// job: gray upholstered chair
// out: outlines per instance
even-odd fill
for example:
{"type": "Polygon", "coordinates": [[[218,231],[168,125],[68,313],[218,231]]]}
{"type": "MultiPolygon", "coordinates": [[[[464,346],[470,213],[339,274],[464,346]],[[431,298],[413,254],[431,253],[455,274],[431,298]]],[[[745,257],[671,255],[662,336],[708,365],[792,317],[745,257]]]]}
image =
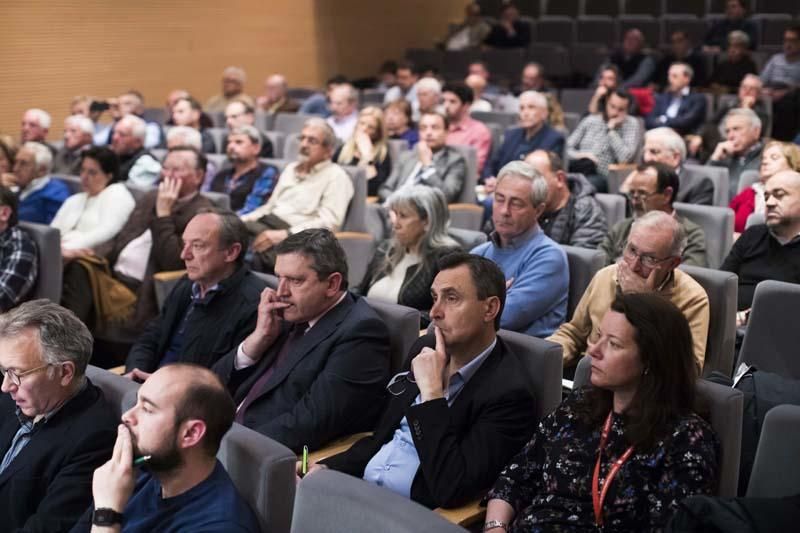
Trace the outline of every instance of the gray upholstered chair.
{"type": "Polygon", "coordinates": [[[719,268],[733,245],[734,215],[733,210],[727,207],[721,207],[689,204],[676,202],[674,208],[678,214],[687,218],[699,225],[703,229],[705,237],[707,265],[711,268],[719,268]]]}
{"type": "Polygon", "coordinates": [[[286,135],[282,152],[280,155],[285,159],[291,161],[295,161],[299,153],[299,149],[300,145],[299,140],[299,132],[296,133],[292,132],[286,132],[286,135]]]}
{"type": "Polygon", "coordinates": [[[341,229],[342,231],[361,232],[367,231],[365,222],[366,213],[367,179],[365,169],[355,166],[342,166],[352,180],[354,191],[341,229]]]}
{"type": "Polygon", "coordinates": [[[777,406],[770,410],[765,417],[760,436],[752,472],[747,490],[747,497],[764,498],[781,498],[800,494],[800,463],[797,459],[797,452],[800,448],[800,406],[786,404],[777,406]]]}
{"type": "Polygon", "coordinates": [[[752,226],[761,224],[765,224],[765,215],[762,213],[751,213],[748,217],[746,221],[745,229],[749,229],[752,226]]]}
{"type": "Polygon", "coordinates": [[[86,375],[93,384],[102,390],[106,399],[115,410],[116,414],[121,417],[122,414],[136,404],[136,395],[139,388],[140,384],[104,369],[92,365],[88,365],[86,371],[86,375]]]}
{"type": "Polygon", "coordinates": [[[741,173],[737,189],[737,194],[740,193],[747,188],[751,186],[760,180],[759,171],[755,170],[748,170],[741,173]]]}
{"type": "Polygon", "coordinates": [[[62,275],[63,271],[61,251],[60,233],[58,229],[35,223],[19,221],[19,227],[27,232],[35,242],[38,250],[38,266],[37,279],[31,295],[30,299],[46,298],[55,303],[60,304],[62,289],[62,275]]]}
{"type": "Polygon", "coordinates": [[[278,169],[279,173],[282,173],[288,164],[293,161],[281,158],[259,158],[259,161],[263,163],[275,166],[278,169]]]}
{"type": "Polygon", "coordinates": [[[498,124],[506,128],[516,127],[519,121],[519,115],[514,112],[492,111],[487,112],[473,111],[470,114],[473,119],[486,123],[493,123],[498,124]]]}
{"type": "Polygon", "coordinates": [[[303,126],[308,119],[317,116],[297,113],[276,113],[274,122],[273,130],[286,134],[287,136],[291,134],[299,134],[302,130],[303,126]]]}
{"type": "Polygon", "coordinates": [[[210,191],[205,191],[207,192],[200,193],[204,196],[211,202],[214,207],[221,209],[230,210],[230,199],[229,194],[210,191]]]}
{"type": "Polygon", "coordinates": [[[214,142],[215,146],[215,151],[212,153],[225,153],[227,148],[223,145],[223,141],[227,136],[227,129],[223,127],[215,127],[213,128],[207,128],[204,130],[210,134],[214,142]]]}
{"type": "Polygon", "coordinates": [[[619,194],[614,194],[596,193],[595,198],[603,210],[606,217],[608,229],[610,230],[615,224],[626,218],[626,201],[625,197],[619,194]]]}
{"type": "Polygon", "coordinates": [[[448,209],[451,227],[467,230],[476,231],[480,231],[483,219],[484,208],[476,204],[462,203],[448,204],[448,209]]]}
{"type": "Polygon", "coordinates": [[[685,164],[684,167],[695,172],[699,175],[707,176],[712,181],[714,188],[713,205],[720,207],[727,207],[731,199],[730,188],[729,168],[707,165],[703,165],[685,164]]]}
{"type": "Polygon", "coordinates": [[[352,476],[331,470],[322,470],[304,478],[297,487],[291,530],[292,533],[373,533],[377,531],[384,533],[449,533],[466,532],[463,528],[449,522],[430,510],[402,496],[352,476]]]}
{"type": "Polygon", "coordinates": [[[719,371],[730,377],[733,370],[734,349],[736,333],[736,319],[738,288],[738,276],[729,272],[687,265],[681,265],[680,269],[688,274],[703,287],[709,299],[710,311],[710,320],[707,338],[706,352],[702,375],[707,376],[714,371],[719,371]]]}
{"type": "Polygon", "coordinates": [[[457,203],[475,204],[476,199],[475,186],[477,185],[478,179],[477,152],[474,147],[465,145],[449,145],[458,151],[465,158],[467,167],[467,173],[463,187],[457,203]]]}
{"type": "Polygon", "coordinates": [[[567,320],[571,319],[575,309],[589,284],[597,272],[604,267],[605,261],[605,255],[600,251],[596,249],[589,249],[565,245],[561,245],[567,255],[569,270],[569,288],[567,314],[567,320]]]}
{"type": "Polygon", "coordinates": [[[470,251],[475,247],[487,241],[487,236],[484,232],[454,227],[451,226],[448,230],[448,234],[459,243],[464,250],[468,252],[470,251]]]}
{"type": "Polygon", "coordinates": [[[389,329],[390,361],[392,374],[398,372],[409,355],[410,348],[419,337],[420,327],[420,314],[418,310],[409,307],[372,298],[365,299],[386,324],[389,329]]]}
{"type": "Polygon", "coordinates": [[[350,286],[356,286],[360,284],[365,274],[375,249],[376,245],[372,235],[368,233],[358,232],[337,232],[335,236],[344,250],[348,266],[348,281],[350,286]]]}
{"type": "Polygon", "coordinates": [[[283,132],[277,131],[260,130],[270,141],[272,145],[273,149],[273,155],[275,156],[282,155],[283,153],[284,144],[286,135],[283,132]]]}

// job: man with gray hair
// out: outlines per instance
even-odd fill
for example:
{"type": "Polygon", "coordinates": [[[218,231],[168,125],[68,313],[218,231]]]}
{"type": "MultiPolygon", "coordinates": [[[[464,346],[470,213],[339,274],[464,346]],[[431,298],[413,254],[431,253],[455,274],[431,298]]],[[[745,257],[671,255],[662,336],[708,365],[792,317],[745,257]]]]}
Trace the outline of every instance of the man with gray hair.
{"type": "Polygon", "coordinates": [[[347,141],[352,136],[358,121],[358,93],[354,87],[348,83],[344,83],[333,88],[329,94],[329,107],[332,114],[326,120],[329,126],[333,129],[334,133],[339,140],[343,142],[347,141]]]}
{"type": "Polygon", "coordinates": [[[695,358],[699,369],[703,366],[709,322],[709,301],[704,289],[687,274],[678,269],[686,242],[686,233],[675,218],[661,211],[651,211],[634,221],[626,242],[622,256],[617,262],[600,270],[594,277],[581,298],[570,321],[565,323],[547,339],[561,345],[563,349],[564,368],[574,366],[588,347],[588,343],[596,340],[597,328],[618,292],[658,292],[668,299],[682,311],[688,321],[692,334],[695,358]]]}
{"type": "Polygon", "coordinates": [[[443,109],[440,104],[442,89],[441,84],[437,79],[430,77],[424,77],[417,82],[415,88],[416,98],[412,103],[412,116],[413,120],[418,121],[422,114],[432,112],[442,113],[443,109]]]}
{"type": "Polygon", "coordinates": [[[93,145],[94,124],[88,117],[81,115],[71,115],[64,120],[64,142],[62,148],[57,151],[53,164],[53,172],[58,173],[72,175],[80,175],[81,153],[93,145]]]}
{"type": "Polygon", "coordinates": [[[741,174],[745,171],[750,170],[759,171],[763,147],[761,140],[762,123],[759,117],[752,109],[742,108],[737,108],[729,111],[724,120],[721,130],[724,134],[725,140],[718,143],[708,162],[709,165],[725,167],[729,170],[730,193],[731,199],[738,189],[738,185],[741,174]]]}
{"type": "Polygon", "coordinates": [[[127,180],[128,184],[138,188],[148,189],[157,183],[161,168],[157,159],[145,148],[146,124],[144,120],[134,115],[129,114],[124,116],[114,125],[111,145],[111,149],[118,155],[120,162],[120,175],[122,180],[127,180]]]}
{"type": "Polygon", "coordinates": [[[494,228],[489,241],[473,249],[472,253],[491,259],[500,267],[506,278],[507,291],[506,304],[501,316],[500,327],[539,337],[550,335],[566,319],[569,270],[565,252],[539,228],[538,220],[545,210],[548,193],[547,180],[528,163],[521,161],[511,161],[500,170],[494,195],[494,207],[492,217],[494,228]]]}
{"type": "Polygon", "coordinates": [[[278,74],[274,74],[265,79],[264,86],[264,93],[256,99],[256,103],[259,109],[267,113],[273,114],[281,112],[288,113],[296,113],[300,107],[300,103],[288,96],[288,84],[285,76],[278,74]]]}
{"type": "Polygon", "coordinates": [[[54,155],[55,149],[45,141],[52,121],[50,114],[43,110],[36,108],[25,110],[21,123],[21,133],[20,135],[21,143],[32,142],[38,142],[43,144],[49,148],[54,155]]]}
{"type": "Polygon", "coordinates": [[[227,105],[232,101],[238,99],[245,102],[252,107],[254,107],[254,102],[251,96],[244,93],[244,85],[246,82],[246,73],[241,67],[233,66],[228,66],[223,72],[221,83],[222,93],[212,97],[205,103],[204,110],[208,113],[223,113],[227,105]]]}
{"type": "Polygon", "coordinates": [[[25,142],[16,155],[13,173],[4,173],[0,178],[2,184],[18,194],[19,200],[19,219],[40,224],[50,224],[56,213],[66,199],[71,194],[68,187],[63,181],[55,179],[50,176],[52,165],[52,156],[50,150],[43,144],[36,142],[25,142]]]}
{"type": "Polygon", "coordinates": [[[93,339],[86,327],[69,311],[45,299],[25,303],[0,316],[0,372],[2,376],[2,394],[0,400],[0,510],[5,531],[66,531],[76,522],[91,501],[92,472],[109,458],[116,438],[118,417],[101,390],[85,377],[85,371],[92,353],[93,339]]]}
{"type": "Polygon", "coordinates": [[[707,102],[704,95],[692,93],[690,85],[695,72],[689,64],[681,62],[675,62],[669,68],[667,78],[668,84],[664,92],[656,95],[655,104],[652,110],[645,118],[645,123],[647,130],[662,126],[672,128],[682,135],[694,133],[701,127],[705,119],[707,102]]]}

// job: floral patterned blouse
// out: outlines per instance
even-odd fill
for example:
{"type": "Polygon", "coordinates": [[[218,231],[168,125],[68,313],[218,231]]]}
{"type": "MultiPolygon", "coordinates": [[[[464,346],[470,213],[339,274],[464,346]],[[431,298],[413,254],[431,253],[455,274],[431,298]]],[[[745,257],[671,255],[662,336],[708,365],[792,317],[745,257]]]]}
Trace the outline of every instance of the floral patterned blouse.
{"type": "MultiPolygon", "coordinates": [[[[577,416],[574,405],[582,400],[584,390],[577,390],[542,421],[532,439],[501,473],[488,497],[502,499],[517,511],[510,532],[528,532],[596,531],[591,486],[602,425],[590,429],[577,416]]],[[[669,436],[658,442],[652,450],[631,455],[613,480],[603,504],[604,532],[639,532],[659,530],[664,528],[682,499],[693,494],[712,494],[716,487],[718,476],[719,442],[710,425],[695,414],[680,418],[669,436]]],[[[614,414],[611,429],[602,459],[599,479],[601,489],[612,462],[622,455],[629,446],[624,437],[624,422],[620,415],[614,414]]]]}

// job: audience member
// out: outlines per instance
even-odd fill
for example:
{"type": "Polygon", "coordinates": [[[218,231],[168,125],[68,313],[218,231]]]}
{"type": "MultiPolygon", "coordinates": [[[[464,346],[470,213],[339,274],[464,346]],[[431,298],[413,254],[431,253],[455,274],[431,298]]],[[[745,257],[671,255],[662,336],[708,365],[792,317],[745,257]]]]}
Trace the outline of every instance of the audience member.
{"type": "Polygon", "coordinates": [[[458,51],[479,48],[491,31],[491,26],[481,16],[481,10],[480,5],[476,2],[470,2],[465,7],[465,14],[464,21],[456,26],[451,28],[447,36],[444,41],[444,49],[452,51],[458,51]]]}
{"type": "Polygon", "coordinates": [[[164,109],[166,113],[167,117],[166,125],[173,125],[172,120],[172,110],[175,104],[179,99],[191,97],[191,94],[187,91],[183,89],[176,89],[169,92],[166,100],[164,109]]]}
{"type": "Polygon", "coordinates": [[[396,72],[396,80],[397,84],[393,87],[387,90],[384,96],[384,103],[389,103],[397,100],[404,99],[410,103],[416,101],[416,84],[420,76],[420,71],[414,64],[405,61],[398,64],[396,72]]]}
{"type": "MultiPolygon", "coordinates": [[[[226,126],[229,131],[244,125],[255,127],[255,116],[254,109],[241,101],[236,100],[227,105],[225,110],[226,126]]],[[[260,138],[260,151],[258,155],[261,158],[270,158],[274,157],[274,150],[271,140],[261,130],[257,130],[260,138]]],[[[222,147],[227,150],[228,142],[228,135],[223,136],[222,147]]]]}
{"type": "Polygon", "coordinates": [[[388,145],[388,139],[384,122],[383,113],[379,107],[369,106],[362,109],[358,115],[358,121],[353,134],[333,155],[333,161],[341,165],[359,166],[364,169],[367,179],[367,195],[376,196],[380,187],[386,180],[391,173],[392,163],[388,145]]]}
{"type": "Polygon", "coordinates": [[[146,132],[146,122],[135,115],[126,115],[114,124],[111,148],[119,158],[119,165],[120,179],[125,181],[131,186],[142,189],[148,189],[157,183],[160,173],[160,164],[154,156],[145,148],[144,143],[146,132]]]}
{"type": "MultiPolygon", "coordinates": [[[[193,128],[182,126],[173,126],[168,129],[166,150],[182,147],[191,147],[202,154],[202,141],[200,132],[193,128]]],[[[207,159],[204,181],[201,187],[201,191],[210,191],[211,185],[218,169],[217,165],[209,159],[207,159]]]]}
{"type": "Polygon", "coordinates": [[[457,252],[441,258],[438,273],[431,287],[434,302],[431,314],[435,331],[414,343],[402,371],[392,378],[386,388],[392,396],[372,435],[357,442],[348,450],[312,466],[311,473],[322,468],[329,468],[357,476],[432,508],[457,506],[473,498],[490,483],[504,463],[531,434],[534,428],[534,401],[524,365],[497,335],[506,294],[503,273],[490,260],[457,252]]]}
{"type": "Polygon", "coordinates": [[[146,322],[158,315],[158,311],[152,275],[158,272],[179,270],[185,267],[181,258],[182,235],[188,223],[200,209],[210,207],[210,201],[199,193],[206,165],[205,157],[197,148],[178,147],[170,149],[165,158],[162,170],[162,179],[157,190],[147,193],[137,204],[124,226],[114,238],[96,247],[91,260],[71,261],[64,266],[62,304],[73,312],[96,332],[107,324],[115,321],[134,335],[140,334],[146,322]],[[112,286],[121,285],[125,287],[119,291],[136,295],[130,306],[120,308],[107,305],[100,290],[92,290],[95,285],[108,293],[112,293],[112,286]],[[111,275],[110,279],[102,274],[109,271],[111,275]]]}
{"type": "Polygon", "coordinates": [[[596,341],[601,322],[615,296],[619,293],[646,292],[658,293],[668,299],[679,308],[688,321],[691,329],[695,360],[699,368],[703,367],[709,322],[709,301],[704,289],[687,274],[678,269],[686,242],[686,232],[676,218],[660,211],[650,211],[634,221],[620,260],[600,270],[594,277],[581,298],[570,321],[564,324],[547,339],[562,345],[565,368],[574,365],[587,348],[587,343],[596,341]]]}
{"type": "Polygon", "coordinates": [[[746,18],[747,12],[747,6],[744,0],[727,0],[725,3],[725,17],[712,23],[706,35],[703,48],[706,53],[717,53],[724,49],[729,42],[727,39],[731,32],[736,31],[744,32],[749,37],[749,48],[755,49],[758,38],[758,29],[755,21],[746,18]]]}
{"type": "MultiPolygon", "coordinates": [[[[280,74],[273,74],[266,78],[264,82],[264,91],[262,95],[257,97],[256,102],[258,109],[267,113],[273,114],[278,113],[294,113],[298,111],[300,107],[300,103],[288,96],[288,84],[286,78],[280,74]]],[[[226,108],[230,108],[230,103],[226,108]]]]}
{"type": "Polygon", "coordinates": [[[559,244],[595,249],[604,238],[608,230],[605,213],[595,198],[595,190],[582,174],[566,174],[561,157],[555,153],[536,149],[525,158],[525,162],[531,165],[547,181],[547,194],[544,210],[538,220],[539,225],[547,236],[559,244]]]}
{"type": "Polygon", "coordinates": [[[201,133],[202,149],[203,153],[215,153],[218,151],[214,139],[210,133],[201,127],[200,122],[202,107],[198,101],[191,97],[187,97],[178,99],[172,109],[172,122],[177,126],[183,126],[190,127],[197,130],[201,133]]]}
{"type": "Polygon", "coordinates": [[[25,303],[0,316],[0,371],[2,375],[2,394],[0,401],[0,450],[2,454],[0,496],[4,530],[40,532],[65,531],[74,524],[90,501],[90,488],[93,470],[109,458],[115,436],[116,418],[114,410],[99,388],[86,378],[85,371],[92,353],[93,339],[86,327],[70,312],[44,299],[25,303]]]}
{"type": "Polygon", "coordinates": [[[735,225],[734,230],[737,234],[745,231],[747,220],[750,215],[754,213],[761,215],[766,215],[765,185],[769,178],[779,172],[790,170],[795,171],[800,171],[800,149],[797,145],[775,141],[770,141],[764,148],[759,171],[759,180],[743,190],[733,198],[729,206],[735,212],[735,225]]]}
{"type": "Polygon", "coordinates": [[[793,170],[783,170],[771,176],[764,185],[766,224],[755,225],[745,230],[736,242],[720,268],[737,274],[739,282],[738,299],[738,310],[750,312],[756,287],[760,282],[768,279],[800,284],[800,204],[800,173],[793,170]]]}
{"type": "Polygon", "coordinates": [[[608,94],[603,114],[586,115],[567,139],[567,154],[570,160],[569,171],[583,173],[599,192],[608,192],[607,176],[610,164],[627,164],[633,161],[641,144],[643,129],[639,120],[629,115],[628,107],[632,97],[620,89],[608,94]]]}
{"type": "Polygon", "coordinates": [[[400,99],[386,104],[384,108],[384,116],[389,139],[406,140],[409,149],[413,149],[419,140],[419,134],[413,123],[411,106],[408,101],[400,99]]]}
{"type": "Polygon", "coordinates": [[[448,235],[449,215],[444,195],[438,188],[416,185],[395,191],[387,200],[386,207],[390,212],[392,235],[379,244],[376,251],[358,288],[359,294],[400,304],[420,310],[423,316],[423,327],[429,320],[428,312],[432,305],[430,286],[438,272],[438,262],[441,257],[459,249],[458,243],[448,235]]]}
{"type": "Polygon", "coordinates": [[[484,78],[476,74],[470,74],[465,78],[464,85],[468,88],[472,95],[473,100],[469,107],[468,112],[488,112],[492,111],[493,107],[491,102],[483,98],[487,84],[484,78]]]}
{"type": "Polygon", "coordinates": [[[301,114],[312,114],[321,116],[327,118],[331,116],[331,110],[329,107],[330,97],[332,92],[337,86],[348,83],[347,77],[340,75],[335,75],[327,80],[326,85],[326,89],[324,93],[318,92],[311,95],[303,101],[298,112],[301,114]]]}
{"type": "Polygon", "coordinates": [[[21,123],[20,144],[31,142],[37,142],[43,144],[51,151],[51,155],[55,155],[55,150],[46,140],[52,121],[50,114],[41,109],[33,108],[25,111],[23,115],[21,123]]]}
{"type": "Polygon", "coordinates": [[[530,62],[523,67],[520,78],[520,84],[514,88],[513,94],[519,96],[523,93],[528,91],[547,92],[547,82],[544,74],[544,70],[540,63],[530,62]]]}
{"type": "Polygon", "coordinates": [[[499,23],[493,25],[490,32],[484,41],[485,45],[492,48],[502,49],[523,48],[527,47],[531,40],[531,29],[528,23],[520,20],[519,10],[513,3],[509,2],[502,5],[499,17],[499,23]]]}
{"type": "Polygon", "coordinates": [[[248,213],[265,204],[275,188],[280,172],[274,165],[264,163],[258,160],[261,149],[261,134],[255,127],[248,125],[241,125],[231,129],[227,139],[227,146],[226,150],[227,158],[231,165],[220,170],[213,179],[210,190],[215,192],[226,193],[230,198],[230,207],[240,215],[248,213]]]}
{"type": "Polygon", "coordinates": [[[694,76],[693,68],[686,63],[674,63],[669,67],[668,84],[664,92],[656,95],[654,108],[645,118],[646,129],[651,129],[662,126],[669,127],[682,135],[693,133],[700,128],[705,119],[707,102],[704,95],[691,92],[690,83],[694,76]]]}
{"type": "Polygon", "coordinates": [[[467,174],[467,167],[465,159],[458,150],[445,144],[449,125],[448,120],[443,114],[430,112],[423,114],[419,123],[420,140],[415,149],[402,153],[387,180],[378,190],[378,195],[381,202],[385,202],[389,195],[401,188],[419,184],[426,185],[442,189],[449,204],[457,201],[463,189],[467,174]]]}
{"type": "Polygon", "coordinates": [[[278,278],[277,290],[267,288],[261,293],[257,323],[249,336],[215,365],[214,370],[222,377],[238,406],[236,421],[282,443],[297,453],[306,445],[312,450],[318,449],[337,437],[371,429],[383,405],[383,386],[389,373],[388,328],[365,300],[347,291],[348,267],[344,251],[332,233],[325,229],[310,229],[293,234],[277,245],[275,272],[278,278]]]}
{"type": "Polygon", "coordinates": [[[64,128],[64,139],[63,146],[57,150],[53,163],[53,172],[62,174],[73,175],[78,175],[80,171],[80,159],[81,153],[92,146],[94,129],[94,125],[90,119],[81,115],[71,115],[65,119],[64,128]]]}
{"type": "Polygon", "coordinates": [[[687,218],[679,216],[672,205],[680,190],[679,178],[673,169],[661,163],[642,163],[627,179],[630,188],[627,193],[634,215],[619,222],[613,226],[599,248],[606,256],[606,265],[616,262],[624,255],[632,226],[635,220],[652,211],[661,211],[673,217],[682,228],[686,239],[681,248],[679,256],[685,264],[707,267],[705,236],[702,228],[687,218]]]}
{"type": "Polygon", "coordinates": [[[393,60],[386,60],[380,65],[374,87],[376,89],[386,91],[393,87],[397,84],[396,78],[397,62],[393,60]]]}
{"type": "Polygon", "coordinates": [[[119,161],[115,153],[105,147],[92,147],[84,152],[81,159],[81,184],[83,191],[67,198],[49,224],[61,232],[62,258],[67,261],[83,256],[94,254],[93,248],[115,237],[124,226],[135,206],[135,200],[125,185],[119,182],[119,161]]]}
{"type": "Polygon", "coordinates": [[[511,161],[498,172],[496,188],[494,192],[494,207],[492,216],[494,231],[490,236],[490,241],[473,248],[472,253],[491,259],[501,268],[505,276],[508,289],[506,304],[499,324],[503,328],[539,337],[550,335],[566,319],[567,297],[569,281],[569,270],[565,252],[541,230],[537,222],[545,210],[548,191],[546,179],[529,164],[521,161],[511,161]]]}
{"type": "Polygon", "coordinates": [[[43,224],[49,224],[64,202],[70,195],[70,191],[67,185],[62,181],[51,177],[52,157],[51,151],[43,144],[36,142],[26,142],[18,151],[15,157],[13,172],[0,175],[0,180],[5,187],[15,190],[19,198],[19,219],[28,222],[43,224]]]}
{"type": "Polygon", "coordinates": [[[758,73],[757,65],[749,53],[749,38],[746,33],[737,30],[730,33],[727,40],[728,44],[724,57],[720,58],[715,67],[709,82],[712,89],[717,92],[728,92],[733,93],[740,85],[745,76],[749,74],[754,75],[758,73]]]}
{"type": "MultiPolygon", "coordinates": [[[[145,121],[145,128],[144,147],[148,149],[155,148],[163,145],[164,135],[161,127],[157,122],[146,121],[143,117],[145,107],[143,94],[135,89],[131,89],[117,97],[110,99],[106,102],[110,113],[114,122],[95,132],[95,145],[104,146],[113,142],[113,135],[116,123],[127,115],[133,115],[145,121]]],[[[93,119],[96,123],[98,119],[93,119]]]]}
{"type": "Polygon", "coordinates": [[[489,494],[485,527],[494,527],[509,531],[557,530],[567,523],[572,530],[610,529],[620,531],[656,531],[664,528],[684,498],[694,494],[712,494],[716,488],[721,467],[720,442],[708,423],[694,413],[697,372],[692,359],[693,334],[679,308],[654,294],[622,294],[615,297],[586,353],[592,358],[591,387],[573,392],[556,410],[542,421],[533,438],[505,468],[489,494]],[[601,493],[599,483],[601,468],[607,472],[601,493]],[[609,499],[605,499],[609,486],[615,486],[609,499]]]}
{"type": "Polygon", "coordinates": [[[4,313],[26,299],[30,294],[36,282],[39,262],[37,248],[35,243],[29,234],[18,226],[18,197],[8,188],[0,184],[0,313],[4,313]]]}
{"type": "Polygon", "coordinates": [[[187,274],[180,279],[167,298],[158,317],[150,321],[132,348],[126,360],[126,377],[143,382],[160,367],[175,362],[193,363],[209,368],[242,341],[255,325],[259,295],[266,283],[253,274],[243,263],[249,240],[246,229],[234,212],[213,209],[200,209],[187,225],[182,235],[181,259],[185,264],[187,274]]]}
{"type": "Polygon", "coordinates": [[[194,365],[174,364],[158,371],[137,391],[137,403],[122,415],[112,458],[95,470],[92,483],[93,505],[72,529],[72,533],[86,533],[100,531],[234,531],[245,533],[257,533],[261,530],[255,514],[241,495],[216,455],[223,437],[232,426],[235,408],[224,387],[212,372],[194,365]],[[140,457],[148,458],[137,477],[134,460],[140,457]]]}
{"type": "Polygon", "coordinates": [[[761,120],[753,110],[746,108],[736,108],[728,112],[724,120],[723,130],[726,140],[719,142],[716,146],[708,162],[708,165],[726,167],[729,171],[729,184],[732,197],[738,189],[738,185],[741,174],[747,170],[758,170],[760,166],[763,144],[760,139],[762,128],[761,120]]]}
{"type": "MultiPolygon", "coordinates": [[[[603,113],[606,107],[606,99],[608,95],[618,90],[620,81],[619,78],[620,74],[619,69],[615,64],[604,64],[598,74],[597,85],[588,105],[588,111],[590,114],[603,113]]],[[[633,109],[629,106],[628,112],[633,114],[633,109]]]]}
{"type": "Polygon", "coordinates": [[[339,140],[343,142],[350,138],[355,130],[358,119],[358,92],[351,84],[342,84],[337,86],[331,91],[329,95],[331,114],[326,120],[329,126],[333,129],[334,133],[339,140]]]}
{"type": "Polygon", "coordinates": [[[12,172],[15,164],[16,146],[11,140],[7,145],[5,136],[0,135],[0,177],[4,174],[12,172]]]}
{"type": "Polygon", "coordinates": [[[254,239],[253,243],[254,261],[259,270],[269,272],[273,271],[275,259],[273,247],[291,234],[310,228],[324,228],[335,232],[341,227],[354,192],[352,180],[342,168],[331,161],[336,139],[331,127],[322,118],[311,118],[306,121],[301,133],[298,160],[285,168],[267,203],[242,217],[254,239]]]}
{"type": "Polygon", "coordinates": [[[412,104],[412,117],[415,121],[419,120],[422,114],[427,113],[443,113],[441,103],[442,87],[440,82],[436,78],[430,77],[423,77],[416,83],[416,99],[412,104]]]}
{"type": "Polygon", "coordinates": [[[645,52],[645,39],[643,33],[638,28],[632,28],[625,31],[621,47],[611,53],[608,62],[618,67],[621,78],[620,85],[626,89],[644,87],[650,82],[656,67],[654,58],[645,52]]]}
{"type": "Polygon", "coordinates": [[[762,71],[761,76],[767,94],[773,101],[773,114],[775,118],[772,130],[772,137],[778,140],[791,140],[800,128],[800,74],[800,26],[791,26],[784,31],[783,44],[783,53],[779,53],[772,56],[762,71]]]}
{"type": "Polygon", "coordinates": [[[470,117],[471,106],[473,99],[472,91],[464,85],[458,84],[448,84],[443,89],[443,107],[450,124],[446,139],[448,145],[465,145],[474,147],[477,154],[478,172],[481,173],[490,154],[492,142],[491,132],[484,124],[470,117]]]}
{"type": "Polygon", "coordinates": [[[222,93],[212,97],[207,101],[203,107],[207,113],[223,113],[226,107],[231,101],[238,100],[242,101],[254,108],[255,106],[253,99],[244,92],[244,85],[246,82],[246,73],[241,67],[229,66],[223,71],[221,83],[221,87],[222,93]]]}
{"type": "Polygon", "coordinates": [[[488,64],[484,61],[480,60],[469,62],[467,76],[476,75],[482,78],[485,82],[484,94],[489,95],[493,97],[497,96],[502,92],[501,88],[491,83],[491,75],[488,64]]]}
{"type": "Polygon", "coordinates": [[[665,90],[670,84],[668,77],[670,67],[675,63],[683,63],[689,65],[693,72],[690,82],[690,87],[701,87],[706,85],[708,74],[706,70],[706,58],[699,50],[694,47],[686,30],[680,29],[672,32],[669,38],[670,47],[668,52],[664,54],[658,62],[653,80],[656,86],[665,90]]]}

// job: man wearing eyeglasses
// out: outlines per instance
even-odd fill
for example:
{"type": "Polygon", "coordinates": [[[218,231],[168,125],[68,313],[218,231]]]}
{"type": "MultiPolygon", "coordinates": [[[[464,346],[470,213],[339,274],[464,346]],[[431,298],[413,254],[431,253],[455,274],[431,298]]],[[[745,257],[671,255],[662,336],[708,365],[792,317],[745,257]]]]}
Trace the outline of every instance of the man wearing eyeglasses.
{"type": "Polygon", "coordinates": [[[633,217],[622,220],[612,227],[608,234],[598,248],[605,253],[607,265],[616,261],[621,257],[634,221],[649,212],[660,211],[670,215],[681,225],[687,236],[687,242],[682,252],[682,260],[685,264],[707,267],[705,237],[703,229],[692,221],[676,213],[673,204],[678,194],[680,182],[675,170],[661,163],[650,162],[640,165],[626,180],[629,186],[627,195],[630,201],[633,212],[633,217]]]}
{"type": "Polygon", "coordinates": [[[2,394],[0,400],[0,529],[7,531],[45,532],[64,531],[74,524],[91,501],[92,472],[110,457],[116,436],[117,416],[99,389],[86,378],[85,371],[92,352],[93,339],[86,327],[69,311],[45,299],[25,303],[0,317],[0,372],[2,376],[2,394]]]}
{"type": "Polygon", "coordinates": [[[596,274],[581,298],[570,321],[565,323],[547,339],[562,345],[565,368],[573,366],[584,352],[588,343],[598,334],[598,326],[618,292],[658,292],[679,308],[686,317],[692,332],[693,346],[698,369],[702,369],[704,360],[709,321],[709,301],[704,289],[687,274],[677,268],[681,262],[681,256],[687,240],[684,228],[674,217],[659,210],[652,210],[633,221],[619,260],[615,264],[605,267],[596,274]]]}

